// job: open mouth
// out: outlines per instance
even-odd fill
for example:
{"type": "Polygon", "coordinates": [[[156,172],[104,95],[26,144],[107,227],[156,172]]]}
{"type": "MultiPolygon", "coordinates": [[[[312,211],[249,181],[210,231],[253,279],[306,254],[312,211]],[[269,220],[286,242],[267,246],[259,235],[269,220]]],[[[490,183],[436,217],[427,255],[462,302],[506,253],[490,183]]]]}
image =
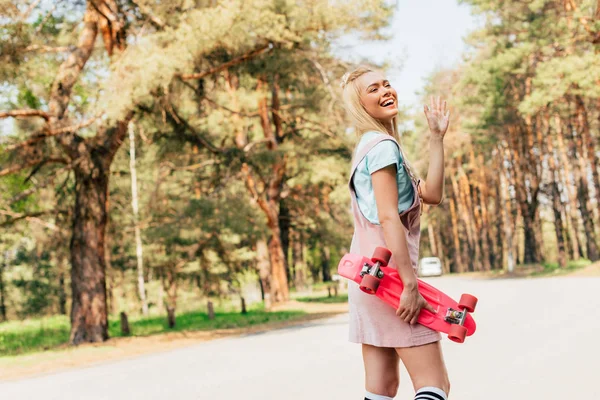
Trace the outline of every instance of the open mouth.
{"type": "Polygon", "coordinates": [[[391,99],[386,100],[382,103],[381,104],[382,107],[390,107],[394,105],[395,103],[394,99],[393,98],[389,98],[391,99]]]}

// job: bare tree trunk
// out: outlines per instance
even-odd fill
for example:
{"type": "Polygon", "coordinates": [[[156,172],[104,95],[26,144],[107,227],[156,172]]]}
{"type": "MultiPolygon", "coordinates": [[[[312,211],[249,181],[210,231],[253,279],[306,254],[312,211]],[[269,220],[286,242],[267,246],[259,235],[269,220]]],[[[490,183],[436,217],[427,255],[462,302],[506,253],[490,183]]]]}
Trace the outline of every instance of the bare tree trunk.
{"type": "Polygon", "coordinates": [[[176,312],[178,288],[178,282],[179,278],[178,275],[180,267],[185,264],[185,261],[181,261],[174,265],[166,265],[162,281],[163,288],[166,293],[166,300],[167,320],[169,328],[174,328],[176,324],[176,312]]]}
{"type": "Polygon", "coordinates": [[[330,265],[330,250],[328,246],[323,246],[322,249],[321,254],[322,272],[323,282],[330,282],[331,280],[330,265]]]}
{"type": "MultiPolygon", "coordinates": [[[[508,181],[506,177],[507,174],[501,162],[500,185],[500,189],[499,189],[502,205],[501,210],[504,228],[504,243],[503,247],[506,249],[507,259],[507,264],[506,264],[508,273],[511,274],[514,272],[515,264],[515,259],[513,251],[514,245],[514,233],[512,228],[513,226],[512,221],[510,221],[509,212],[512,208],[508,191],[508,181]]],[[[500,157],[501,160],[504,160],[504,157],[500,157]]],[[[506,151],[508,158],[508,149],[506,151]]]]}
{"type": "Polygon", "coordinates": [[[128,128],[130,145],[130,167],[131,179],[132,205],[134,225],[136,246],[138,293],[142,307],[142,312],[144,316],[148,316],[148,306],[145,288],[143,262],[143,249],[139,221],[138,195],[137,188],[136,154],[135,151],[135,135],[133,122],[129,122],[128,128]]]}
{"type": "Polygon", "coordinates": [[[283,259],[286,273],[287,282],[293,282],[293,277],[290,266],[288,261],[288,257],[290,236],[290,223],[291,225],[290,211],[287,205],[286,199],[282,198],[279,203],[279,224],[281,232],[281,242],[283,255],[283,259]]]}
{"type": "Polygon", "coordinates": [[[578,161],[578,168],[575,168],[575,179],[578,184],[577,193],[580,211],[583,221],[583,225],[586,236],[586,242],[587,258],[594,262],[600,259],[600,255],[596,239],[593,214],[588,208],[589,200],[589,193],[587,176],[587,172],[583,155],[583,142],[582,135],[580,132],[574,139],[573,144],[573,153],[578,161]]]}
{"type": "Polygon", "coordinates": [[[3,322],[7,321],[7,317],[5,299],[4,271],[6,266],[8,252],[4,252],[3,258],[0,262],[0,314],[3,322]]]}
{"type": "MultiPolygon", "coordinates": [[[[457,213],[456,206],[458,193],[452,190],[452,194],[450,200],[450,208],[452,228],[452,233],[454,244],[454,255],[455,271],[459,273],[465,272],[464,267],[461,256],[461,250],[459,234],[457,213]]],[[[455,185],[451,186],[454,187],[455,185]]]]}
{"type": "Polygon", "coordinates": [[[126,313],[122,311],[120,314],[120,320],[121,332],[123,336],[129,336],[130,334],[130,326],[128,320],[127,314],[126,313]]]}
{"type": "Polygon", "coordinates": [[[65,287],[65,273],[62,271],[60,271],[59,276],[59,287],[58,291],[59,305],[59,311],[60,315],[67,315],[67,310],[66,303],[67,299],[65,287]]]}
{"type": "MultiPolygon", "coordinates": [[[[289,288],[286,267],[285,256],[281,239],[281,228],[279,220],[281,194],[287,165],[287,158],[285,154],[282,156],[278,156],[272,167],[269,179],[261,182],[264,190],[260,191],[256,181],[253,171],[248,163],[242,164],[242,171],[245,177],[245,183],[248,190],[267,218],[267,224],[271,232],[271,236],[268,243],[271,266],[271,277],[270,286],[271,302],[281,302],[289,299],[289,288]]],[[[273,129],[269,117],[269,109],[266,96],[259,96],[258,111],[261,125],[269,150],[278,150],[278,143],[283,139],[282,122],[275,117],[275,133],[273,129]]],[[[276,79],[273,90],[272,109],[275,116],[279,111],[279,103],[276,79]]],[[[262,92],[267,83],[262,79],[258,79],[257,92],[262,92]]],[[[260,174],[256,174],[256,178],[260,178],[260,174]]]]}
{"type": "Polygon", "coordinates": [[[598,171],[598,167],[600,164],[600,160],[596,152],[594,144],[594,140],[591,134],[588,114],[582,96],[576,95],[575,98],[578,121],[581,130],[580,135],[583,142],[582,145],[582,156],[585,152],[592,174],[592,183],[594,187],[597,204],[596,204],[598,212],[600,213],[600,177],[598,171]]]}
{"type": "Polygon", "coordinates": [[[432,256],[437,257],[438,257],[438,253],[436,243],[435,233],[434,232],[433,221],[428,221],[428,227],[427,227],[430,246],[432,256]]]}
{"type": "Polygon", "coordinates": [[[301,231],[294,231],[294,235],[292,251],[292,255],[294,267],[294,274],[295,286],[297,290],[306,290],[306,277],[307,267],[304,258],[303,251],[304,245],[301,231]]]}
{"type": "MultiPolygon", "coordinates": [[[[490,198],[489,194],[490,190],[486,182],[491,181],[491,186],[498,186],[498,180],[496,175],[490,180],[487,174],[490,169],[480,168],[480,178],[479,182],[480,196],[480,204],[484,229],[484,239],[485,243],[483,251],[485,257],[486,253],[488,260],[487,264],[490,269],[496,268],[497,260],[497,250],[493,239],[495,226],[491,221],[489,208],[490,206],[490,198]]],[[[485,165],[483,155],[478,155],[478,162],[481,166],[485,165]]]]}
{"type": "Polygon", "coordinates": [[[257,267],[261,283],[261,287],[264,295],[264,299],[265,309],[269,310],[271,306],[271,268],[269,256],[269,250],[266,241],[263,239],[261,239],[256,242],[257,262],[257,267]]]}
{"type": "Polygon", "coordinates": [[[563,177],[564,184],[569,201],[566,207],[566,211],[568,218],[570,231],[569,236],[571,239],[571,243],[573,250],[573,255],[572,259],[577,260],[581,257],[581,246],[579,242],[579,217],[577,213],[578,207],[577,208],[576,182],[571,180],[572,175],[571,166],[571,161],[568,156],[566,148],[564,144],[564,138],[561,119],[556,113],[554,118],[557,137],[557,146],[561,167],[558,171],[563,177]]]}
{"type": "MultiPolygon", "coordinates": [[[[511,154],[511,161],[514,172],[509,175],[510,183],[515,189],[518,204],[523,221],[524,243],[524,251],[523,262],[526,264],[539,262],[538,253],[539,244],[537,243],[534,226],[535,224],[535,215],[538,203],[537,194],[537,187],[532,186],[537,182],[533,182],[536,173],[532,171],[527,172],[527,168],[532,169],[536,168],[534,159],[529,148],[525,153],[525,160],[519,151],[520,135],[521,131],[514,126],[509,126],[511,154]],[[526,178],[529,182],[529,186],[525,184],[526,178]]],[[[529,127],[526,131],[528,139],[530,139],[529,127]]]]}
{"type": "Polygon", "coordinates": [[[473,202],[471,187],[471,183],[469,177],[460,166],[461,175],[459,181],[463,202],[463,221],[466,225],[468,238],[471,251],[470,257],[471,262],[471,266],[474,271],[480,271],[482,268],[482,256],[477,233],[478,229],[476,225],[477,216],[473,202]]]}
{"type": "Polygon", "coordinates": [[[85,342],[99,342],[108,339],[104,248],[105,232],[107,217],[106,206],[108,198],[108,172],[103,166],[87,165],[96,171],[92,180],[92,174],[80,167],[75,167],[76,184],[75,207],[73,221],[73,232],[70,246],[71,258],[71,281],[72,293],[71,328],[70,343],[79,344],[85,342]]]}
{"type": "MultiPolygon", "coordinates": [[[[552,190],[554,221],[555,232],[557,240],[558,253],[557,257],[560,267],[566,267],[566,258],[564,238],[563,233],[562,210],[562,203],[560,197],[560,192],[558,184],[560,177],[556,171],[556,163],[553,145],[553,137],[547,129],[546,138],[548,159],[548,163],[551,177],[550,182],[552,190]]],[[[546,117],[546,126],[550,125],[546,117]]]]}

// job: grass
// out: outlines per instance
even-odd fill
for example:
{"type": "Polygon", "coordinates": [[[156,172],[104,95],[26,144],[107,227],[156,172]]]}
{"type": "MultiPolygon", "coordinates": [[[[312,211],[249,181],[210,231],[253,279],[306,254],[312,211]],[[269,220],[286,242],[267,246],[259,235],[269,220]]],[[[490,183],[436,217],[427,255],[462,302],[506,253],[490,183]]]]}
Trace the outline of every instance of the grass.
{"type": "Polygon", "coordinates": [[[337,296],[330,296],[332,297],[327,296],[313,297],[301,297],[295,299],[300,302],[319,303],[344,303],[348,301],[348,294],[341,294],[337,296]]]}
{"type": "Polygon", "coordinates": [[[548,262],[543,264],[543,270],[532,273],[532,276],[544,276],[569,273],[583,268],[593,263],[587,259],[580,259],[578,260],[574,260],[568,261],[566,267],[561,268],[558,263],[550,263],[548,262]]]}
{"type": "MultiPolygon", "coordinates": [[[[204,331],[220,329],[241,328],[259,324],[292,320],[305,315],[304,311],[290,311],[266,312],[261,309],[251,309],[244,315],[238,312],[215,312],[215,320],[209,320],[205,312],[196,311],[177,314],[176,319],[176,327],[172,329],[168,328],[166,316],[140,317],[129,318],[131,336],[145,336],[178,331],[204,331]]],[[[0,324],[0,356],[19,355],[57,348],[66,345],[69,339],[70,325],[68,316],[56,316],[37,319],[31,319],[23,321],[12,321],[0,324]]],[[[120,319],[116,316],[109,318],[109,337],[122,337],[120,329],[120,319]]]]}

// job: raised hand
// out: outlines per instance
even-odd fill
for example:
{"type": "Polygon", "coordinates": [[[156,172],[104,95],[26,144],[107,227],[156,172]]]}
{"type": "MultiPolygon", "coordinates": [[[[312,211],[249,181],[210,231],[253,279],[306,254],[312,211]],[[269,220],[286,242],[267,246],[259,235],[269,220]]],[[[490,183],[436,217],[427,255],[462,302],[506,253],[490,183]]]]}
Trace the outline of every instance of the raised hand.
{"type": "Polygon", "coordinates": [[[430,101],[430,106],[425,105],[424,110],[431,134],[436,136],[442,139],[447,131],[449,124],[449,119],[450,113],[447,109],[447,105],[446,101],[442,101],[439,96],[435,98],[431,96],[430,101]]]}

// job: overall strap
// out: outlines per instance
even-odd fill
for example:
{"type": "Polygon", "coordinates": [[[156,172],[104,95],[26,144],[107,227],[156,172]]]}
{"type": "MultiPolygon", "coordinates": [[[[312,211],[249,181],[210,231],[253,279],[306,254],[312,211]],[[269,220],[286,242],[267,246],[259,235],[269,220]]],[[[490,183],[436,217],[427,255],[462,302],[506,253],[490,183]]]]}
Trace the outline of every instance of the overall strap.
{"type": "Polygon", "coordinates": [[[354,190],[352,183],[353,176],[358,165],[372,148],[381,142],[387,140],[391,140],[399,146],[396,140],[390,135],[380,134],[375,138],[370,141],[360,149],[358,153],[354,155],[352,165],[351,171],[349,179],[349,186],[352,193],[354,190]]]}

